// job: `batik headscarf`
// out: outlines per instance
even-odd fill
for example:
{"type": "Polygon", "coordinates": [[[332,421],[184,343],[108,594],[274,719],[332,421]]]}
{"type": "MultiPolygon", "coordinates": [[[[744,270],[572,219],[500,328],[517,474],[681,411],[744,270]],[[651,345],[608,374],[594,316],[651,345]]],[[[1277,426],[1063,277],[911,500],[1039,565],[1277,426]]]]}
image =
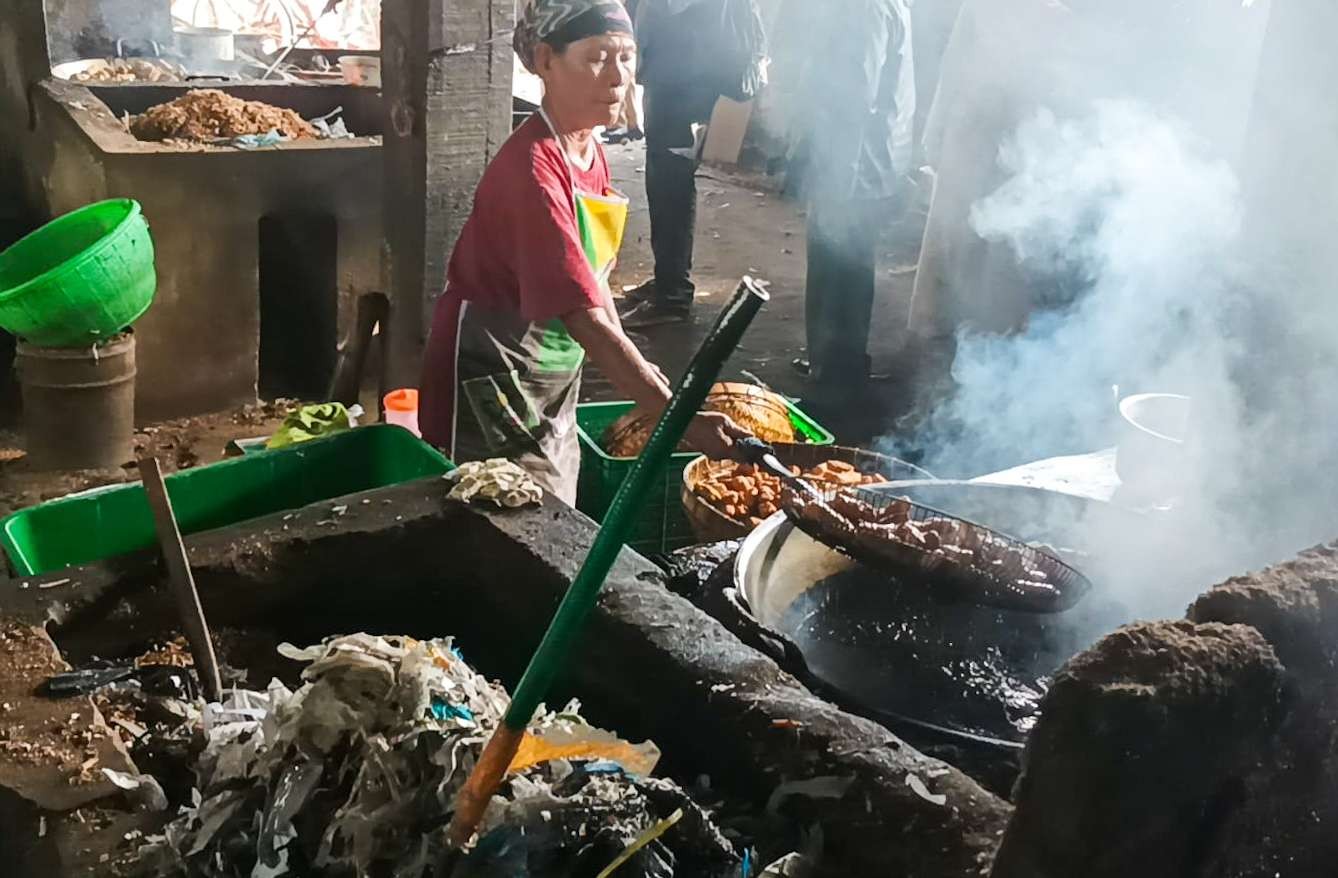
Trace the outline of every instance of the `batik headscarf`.
{"type": "Polygon", "coordinates": [[[617,0],[528,0],[518,20],[513,43],[517,55],[528,70],[534,72],[535,51],[540,41],[562,46],[589,37],[612,33],[633,34],[632,21],[622,3],[617,0]]]}

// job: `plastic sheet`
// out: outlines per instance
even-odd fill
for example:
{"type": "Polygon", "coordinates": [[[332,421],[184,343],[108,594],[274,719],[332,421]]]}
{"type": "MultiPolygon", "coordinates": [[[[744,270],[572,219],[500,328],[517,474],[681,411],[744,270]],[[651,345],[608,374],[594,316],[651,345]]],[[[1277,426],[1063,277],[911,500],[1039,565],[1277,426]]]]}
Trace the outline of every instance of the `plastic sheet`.
{"type": "Polygon", "coordinates": [[[451,499],[467,502],[477,499],[490,500],[499,507],[516,508],[542,501],[543,491],[528,473],[514,462],[500,458],[465,463],[446,477],[456,482],[449,495],[451,499]]]}
{"type": "Polygon", "coordinates": [[[557,713],[542,711],[528,729],[523,757],[488,809],[472,847],[464,852],[449,849],[445,830],[457,792],[509,703],[505,690],[475,673],[445,641],[357,634],[301,650],[285,643],[280,654],[307,663],[297,692],[275,681],[265,692],[235,690],[220,704],[209,705],[201,724],[206,743],[199,762],[197,801],[169,826],[154,849],[160,874],[265,878],[311,874],[371,875],[412,878],[435,874],[458,878],[517,878],[573,873],[596,874],[641,841],[616,871],[617,878],[657,878],[674,874],[674,863],[693,862],[695,874],[712,878],[738,875],[738,858],[700,810],[671,782],[636,778],[653,770],[660,753],[652,743],[633,744],[586,724],[575,701],[557,713]],[[689,814],[682,826],[661,824],[675,812],[689,814]]]}
{"type": "Polygon", "coordinates": [[[605,760],[619,767],[629,774],[645,776],[652,773],[660,757],[660,750],[650,741],[639,745],[631,744],[608,732],[568,723],[560,728],[554,728],[539,734],[526,733],[516,756],[507,771],[517,773],[536,765],[558,759],[605,760]]]}

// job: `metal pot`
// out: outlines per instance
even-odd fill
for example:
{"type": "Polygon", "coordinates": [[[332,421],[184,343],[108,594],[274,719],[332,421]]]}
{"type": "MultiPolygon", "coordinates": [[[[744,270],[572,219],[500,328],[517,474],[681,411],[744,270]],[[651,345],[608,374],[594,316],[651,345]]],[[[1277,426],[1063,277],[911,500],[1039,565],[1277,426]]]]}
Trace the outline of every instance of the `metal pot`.
{"type": "Polygon", "coordinates": [[[18,342],[15,362],[23,395],[26,441],[30,463],[36,470],[115,469],[133,458],[134,381],[136,373],[135,338],[129,331],[98,345],[81,348],[51,348],[18,342]]]}
{"type": "Polygon", "coordinates": [[[178,80],[184,78],[184,71],[163,58],[162,47],[154,40],[139,42],[118,39],[115,44],[115,56],[108,58],[84,58],[52,65],[52,74],[56,78],[73,81],[85,81],[90,83],[126,81],[112,74],[128,74],[134,81],[153,82],[178,80]]]}
{"type": "Polygon", "coordinates": [[[1188,436],[1192,402],[1188,396],[1166,393],[1145,393],[1123,397],[1118,404],[1120,419],[1116,469],[1123,484],[1132,490],[1141,493],[1152,491],[1174,496],[1178,483],[1184,474],[1187,462],[1186,440],[1188,436]]]}
{"type": "MultiPolygon", "coordinates": [[[[798,531],[782,513],[765,521],[745,540],[734,565],[734,593],[760,631],[744,631],[751,641],[768,640],[783,647],[771,653],[847,708],[876,717],[892,727],[936,735],[942,740],[1018,750],[1035,719],[1047,677],[1072,655],[1118,625],[1136,618],[1138,608],[1120,606],[1096,576],[1096,590],[1074,609],[1044,616],[940,600],[920,584],[905,584],[874,573],[798,531]]],[[[876,486],[1028,540],[1041,541],[1098,555],[1123,548],[1087,546],[1081,540],[1095,533],[1119,533],[1136,541],[1144,517],[1106,503],[1034,488],[946,481],[918,481],[876,486]]]]}
{"type": "Polygon", "coordinates": [[[188,72],[197,75],[230,75],[237,67],[234,31],[220,28],[188,27],[175,30],[176,47],[188,72]]]}
{"type": "Polygon", "coordinates": [[[126,81],[147,82],[173,82],[184,78],[183,72],[170,63],[162,59],[132,58],[86,59],[60,63],[52,67],[52,75],[60,79],[95,85],[126,81]]]}

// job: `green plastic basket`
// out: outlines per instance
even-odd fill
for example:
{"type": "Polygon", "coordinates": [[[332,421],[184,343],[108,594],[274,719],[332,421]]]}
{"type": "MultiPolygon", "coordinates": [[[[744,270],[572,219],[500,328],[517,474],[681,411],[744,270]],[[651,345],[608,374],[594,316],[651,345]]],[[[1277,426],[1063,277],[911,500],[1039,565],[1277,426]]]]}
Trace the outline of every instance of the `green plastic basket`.
{"type": "Polygon", "coordinates": [[[53,220],[0,253],[0,326],[34,345],[53,347],[86,347],[114,335],[136,321],[149,308],[156,290],[153,243],[139,204],[132,199],[116,199],[91,204],[53,220]]]}
{"type": "MultiPolygon", "coordinates": [[[[605,453],[601,440],[608,428],[635,405],[631,402],[583,403],[577,407],[578,434],[581,447],[581,468],[578,485],[577,508],[597,521],[602,521],[619,487],[632,466],[634,458],[615,458],[605,453]]],[[[681,483],[683,469],[699,455],[694,452],[675,453],[646,500],[641,514],[634,526],[627,545],[644,555],[671,551],[697,542],[682,506],[681,483]]],[[[787,402],[791,422],[800,441],[822,446],[834,445],[835,437],[795,405],[787,402]]]]}
{"type": "MultiPolygon", "coordinates": [[[[168,475],[165,480],[183,534],[192,534],[372,489],[449,472],[454,466],[438,452],[399,426],[372,425],[274,451],[264,451],[168,475]]],[[[53,501],[18,512],[0,522],[0,541],[17,575],[41,574],[148,548],[156,544],[154,521],[142,485],[130,483],[53,501]]]]}

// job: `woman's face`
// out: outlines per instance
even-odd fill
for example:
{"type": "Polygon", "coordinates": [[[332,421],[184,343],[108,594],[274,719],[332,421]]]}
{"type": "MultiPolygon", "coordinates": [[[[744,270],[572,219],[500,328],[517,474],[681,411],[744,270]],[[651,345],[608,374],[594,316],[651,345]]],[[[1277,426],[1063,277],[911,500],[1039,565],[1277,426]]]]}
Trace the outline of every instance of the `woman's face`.
{"type": "Polygon", "coordinates": [[[628,88],[632,85],[635,76],[636,44],[631,36],[623,34],[607,34],[587,38],[570,44],[561,53],[543,42],[536,48],[535,61],[536,73],[544,80],[546,96],[563,125],[581,129],[612,125],[616,122],[628,88]]]}

